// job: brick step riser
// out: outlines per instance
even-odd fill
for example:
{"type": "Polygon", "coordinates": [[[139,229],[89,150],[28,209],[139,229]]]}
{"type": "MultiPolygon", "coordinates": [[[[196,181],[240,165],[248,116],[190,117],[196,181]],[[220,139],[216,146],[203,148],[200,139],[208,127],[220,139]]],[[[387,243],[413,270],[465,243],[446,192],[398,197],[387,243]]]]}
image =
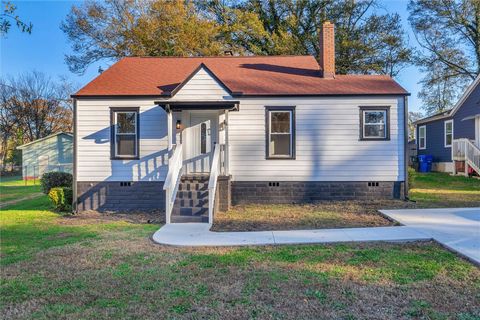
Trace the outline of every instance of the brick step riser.
{"type": "Polygon", "coordinates": [[[208,199],[199,199],[201,200],[195,199],[176,199],[175,203],[174,204],[174,208],[188,207],[208,208],[208,199]]]}
{"type": "Polygon", "coordinates": [[[176,200],[190,199],[195,200],[199,200],[208,199],[208,191],[177,191],[177,195],[176,200]]]}
{"type": "Polygon", "coordinates": [[[171,222],[174,223],[208,223],[208,216],[172,216],[171,218],[171,222]]]}
{"type": "Polygon", "coordinates": [[[181,185],[183,184],[179,185],[178,191],[208,191],[208,185],[181,185]]]}
{"type": "Polygon", "coordinates": [[[181,208],[174,208],[172,211],[172,217],[175,216],[207,216],[208,218],[208,208],[188,207],[183,207],[181,208]]]}

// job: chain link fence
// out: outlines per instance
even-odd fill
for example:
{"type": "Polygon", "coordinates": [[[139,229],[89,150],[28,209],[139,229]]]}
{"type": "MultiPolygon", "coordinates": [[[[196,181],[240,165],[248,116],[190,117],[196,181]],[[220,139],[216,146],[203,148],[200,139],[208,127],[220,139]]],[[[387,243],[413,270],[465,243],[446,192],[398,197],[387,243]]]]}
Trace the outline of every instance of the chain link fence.
{"type": "Polygon", "coordinates": [[[33,165],[17,166],[6,166],[1,168],[2,176],[21,176],[24,181],[25,181],[25,185],[33,183],[33,184],[37,184],[44,173],[51,172],[66,172],[72,174],[73,172],[73,164],[69,163],[70,164],[59,164],[53,165],[49,164],[41,165],[37,164],[33,165]]]}

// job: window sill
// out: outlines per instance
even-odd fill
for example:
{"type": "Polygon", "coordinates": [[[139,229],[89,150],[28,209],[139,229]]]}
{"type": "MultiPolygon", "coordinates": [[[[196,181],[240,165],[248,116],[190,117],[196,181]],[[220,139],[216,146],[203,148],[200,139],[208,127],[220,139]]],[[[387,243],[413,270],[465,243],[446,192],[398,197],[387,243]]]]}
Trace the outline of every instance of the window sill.
{"type": "Polygon", "coordinates": [[[360,138],[359,141],[390,141],[390,138],[360,138]]]}
{"type": "Polygon", "coordinates": [[[294,157],[273,157],[269,156],[264,159],[269,160],[296,160],[296,158],[294,157]]]}
{"type": "Polygon", "coordinates": [[[133,157],[123,156],[118,156],[114,157],[110,157],[110,160],[138,160],[141,159],[137,156],[133,157]]]}

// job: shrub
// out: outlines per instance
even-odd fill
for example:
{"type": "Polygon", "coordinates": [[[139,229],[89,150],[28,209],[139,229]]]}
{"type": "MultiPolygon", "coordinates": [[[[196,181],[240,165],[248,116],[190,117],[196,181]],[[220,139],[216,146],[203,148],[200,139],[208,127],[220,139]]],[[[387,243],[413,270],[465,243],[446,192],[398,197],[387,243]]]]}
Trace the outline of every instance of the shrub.
{"type": "Polygon", "coordinates": [[[409,189],[413,188],[416,176],[416,172],[414,168],[410,167],[408,167],[408,181],[409,189]]]}
{"type": "Polygon", "coordinates": [[[51,189],[48,195],[54,206],[56,210],[61,211],[67,211],[71,210],[72,199],[73,195],[72,189],[67,187],[56,187],[51,189]]]}
{"type": "Polygon", "coordinates": [[[63,187],[72,188],[73,184],[73,178],[72,174],[64,172],[48,172],[44,174],[43,174],[41,178],[41,182],[42,190],[45,194],[49,194],[50,190],[53,188],[59,187],[63,187]]]}

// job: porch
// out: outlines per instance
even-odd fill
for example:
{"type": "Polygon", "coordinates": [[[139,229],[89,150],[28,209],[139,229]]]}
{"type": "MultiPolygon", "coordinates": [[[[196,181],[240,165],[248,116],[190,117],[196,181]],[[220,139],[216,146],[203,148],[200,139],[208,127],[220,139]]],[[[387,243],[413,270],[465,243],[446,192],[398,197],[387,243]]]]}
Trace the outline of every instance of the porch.
{"type": "Polygon", "coordinates": [[[166,223],[197,222],[213,223],[213,216],[219,205],[228,206],[229,188],[228,114],[238,110],[239,101],[196,102],[182,102],[156,103],[163,107],[168,116],[168,148],[169,152],[168,171],[164,186],[166,197],[166,223]]]}
{"type": "Polygon", "coordinates": [[[452,150],[453,172],[454,175],[459,174],[464,174],[465,176],[469,176],[472,170],[480,175],[480,150],[479,145],[474,140],[470,140],[466,138],[456,139],[452,141],[452,150]]]}

